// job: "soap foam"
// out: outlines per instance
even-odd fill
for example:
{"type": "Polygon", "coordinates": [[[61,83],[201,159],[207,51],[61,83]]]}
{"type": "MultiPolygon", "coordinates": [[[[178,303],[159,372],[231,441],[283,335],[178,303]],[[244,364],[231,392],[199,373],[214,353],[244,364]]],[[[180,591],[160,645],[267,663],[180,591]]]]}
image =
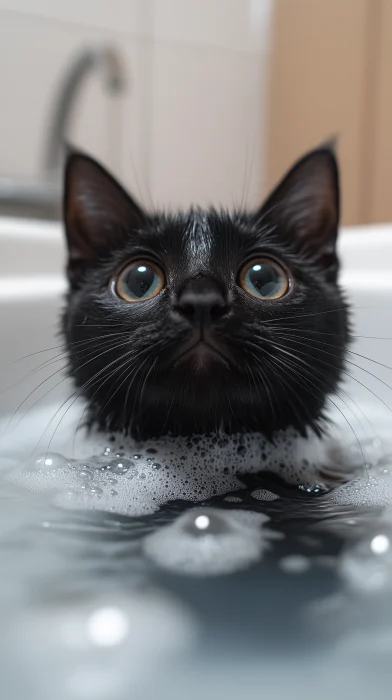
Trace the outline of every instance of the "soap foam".
{"type": "Polygon", "coordinates": [[[159,566],[179,573],[202,576],[226,574],[245,569],[258,561],[270,546],[270,541],[281,535],[267,530],[261,526],[270,519],[262,514],[249,511],[225,510],[210,508],[188,510],[172,523],[159,529],[145,538],[143,546],[144,553],[159,566]]]}
{"type": "MultiPolygon", "coordinates": [[[[37,492],[54,489],[56,504],[71,508],[92,508],[130,515],[141,515],[154,512],[161,505],[171,500],[180,499],[195,502],[244,488],[236,474],[258,472],[263,469],[276,472],[289,481],[296,483],[309,482],[314,476],[314,466],[309,457],[310,443],[288,431],[271,444],[262,435],[221,437],[195,436],[191,438],[166,438],[141,444],[116,436],[102,445],[102,437],[97,437],[97,443],[101,442],[101,451],[81,459],[67,458],[60,454],[48,452],[34,457],[10,473],[9,477],[13,482],[37,492]]],[[[274,494],[265,492],[264,499],[274,498],[274,494]]],[[[313,453],[321,444],[313,440],[313,453]]]]}
{"type": "MultiPolygon", "coordinates": [[[[8,479],[35,492],[53,491],[55,503],[68,508],[83,508],[104,510],[134,516],[153,513],[163,504],[176,499],[196,502],[223,494],[234,503],[239,496],[233,492],[244,487],[237,475],[255,473],[265,470],[275,473],[292,484],[343,483],[327,497],[336,504],[366,507],[392,505],[392,446],[389,416],[371,411],[382,438],[365,436],[357,431],[357,441],[347,437],[347,425],[335,419],[334,437],[327,436],[320,440],[313,436],[305,439],[290,431],[278,435],[271,444],[261,434],[225,436],[194,436],[190,438],[165,438],[138,444],[129,438],[79,431],[75,438],[75,427],[81,415],[75,413],[74,425],[70,414],[51,440],[40,444],[44,451],[28,459],[53,414],[53,408],[34,412],[25,429],[2,443],[2,458],[9,470],[8,479]]],[[[275,498],[277,494],[261,489],[252,492],[255,499],[266,500],[275,498]]]]}

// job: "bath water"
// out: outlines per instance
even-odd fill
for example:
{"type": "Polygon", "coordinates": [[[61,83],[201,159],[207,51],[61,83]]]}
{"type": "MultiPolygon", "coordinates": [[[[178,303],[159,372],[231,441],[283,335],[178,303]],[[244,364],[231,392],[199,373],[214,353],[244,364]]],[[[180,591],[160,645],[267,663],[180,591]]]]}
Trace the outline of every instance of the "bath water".
{"type": "Polygon", "coordinates": [[[302,439],[289,432],[268,443],[260,435],[151,441],[142,444],[114,435],[88,434],[76,429],[80,416],[79,406],[68,412],[56,431],[51,423],[57,409],[50,405],[33,411],[15,427],[7,418],[1,428],[0,551],[0,619],[3,631],[0,667],[4,697],[70,700],[139,698],[237,698],[239,694],[303,697],[390,697],[392,638],[392,417],[371,405],[362,407],[377,427],[377,433],[357,427],[351,434],[340,415],[333,415],[335,427],[326,439],[302,439]]]}

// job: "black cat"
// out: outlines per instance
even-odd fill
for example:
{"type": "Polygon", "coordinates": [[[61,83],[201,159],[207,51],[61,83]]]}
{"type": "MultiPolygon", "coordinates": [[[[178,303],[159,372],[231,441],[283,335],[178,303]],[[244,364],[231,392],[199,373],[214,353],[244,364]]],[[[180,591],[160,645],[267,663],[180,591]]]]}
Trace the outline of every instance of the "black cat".
{"type": "Polygon", "coordinates": [[[332,149],[325,147],[312,151],[294,165],[260,209],[255,212],[192,209],[170,214],[146,213],[98,163],[77,151],[70,154],[66,164],[64,212],[69,253],[68,272],[70,287],[62,322],[69,359],[69,373],[81,394],[88,400],[88,422],[104,430],[121,431],[142,439],[167,434],[261,432],[270,438],[274,432],[291,426],[304,435],[309,428],[321,433],[327,396],[337,390],[349,341],[348,308],[337,283],[338,263],[335,249],[339,218],[339,188],[337,164],[332,149]]]}

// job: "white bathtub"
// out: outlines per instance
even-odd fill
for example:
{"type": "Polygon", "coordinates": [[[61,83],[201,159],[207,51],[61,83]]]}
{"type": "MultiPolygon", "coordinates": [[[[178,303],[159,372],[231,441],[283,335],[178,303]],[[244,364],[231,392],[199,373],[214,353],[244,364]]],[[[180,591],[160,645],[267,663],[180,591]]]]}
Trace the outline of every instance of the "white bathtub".
{"type": "MultiPolygon", "coordinates": [[[[14,648],[7,640],[9,655],[0,654],[3,688],[23,685],[23,694],[8,693],[7,697],[47,699],[54,696],[73,700],[84,697],[117,698],[129,697],[129,683],[140,676],[160,685],[135,697],[207,698],[224,697],[231,700],[241,693],[257,698],[262,687],[271,699],[284,697],[299,688],[301,698],[309,700],[317,687],[321,700],[331,697],[363,699],[380,686],[387,687],[376,661],[383,658],[389,672],[390,632],[379,638],[370,630],[365,647],[366,655],[361,655],[361,638],[344,638],[328,657],[321,655],[321,661],[312,660],[310,653],[299,665],[297,656],[290,660],[271,659],[266,653],[241,659],[241,653],[228,657],[227,647],[207,648],[208,662],[198,660],[203,650],[201,645],[195,649],[191,664],[181,667],[181,656],[169,679],[163,675],[164,663],[151,675],[157,656],[168,647],[169,632],[178,641],[180,652],[199,633],[192,602],[195,593],[196,609],[204,607],[197,594],[202,583],[193,586],[180,579],[172,582],[171,597],[184,594],[190,612],[188,632],[188,617],[170,601],[158,599],[158,608],[132,597],[126,589],[132,607],[125,609],[132,620],[131,651],[104,648],[90,654],[89,647],[76,646],[75,635],[82,635],[85,617],[96,610],[73,601],[73,594],[56,605],[51,602],[18,618],[20,626],[14,634],[14,648]],[[64,690],[64,682],[81,683],[83,694],[64,690]],[[126,695],[113,693],[113,683],[120,684],[125,679],[126,695]],[[59,631],[66,631],[74,646],[66,647],[59,631]],[[370,665],[365,665],[369,651],[373,652],[370,665]]],[[[66,286],[63,272],[65,253],[60,224],[0,219],[0,383],[9,385],[39,363],[40,354],[20,363],[14,361],[19,357],[60,343],[55,335],[61,298],[66,286]]],[[[392,225],[342,230],[340,250],[343,267],[341,280],[355,306],[356,328],[359,335],[383,337],[392,336],[391,321],[392,283],[392,225]]],[[[256,585],[252,589],[249,579],[245,578],[243,591],[234,583],[221,587],[213,586],[204,600],[222,601],[228,595],[229,619],[241,604],[246,611],[247,598],[252,617],[260,600],[261,579],[255,574],[256,585]]],[[[391,366],[392,341],[357,338],[354,351],[391,366]]],[[[26,392],[37,385],[36,375],[19,384],[9,392],[0,394],[0,412],[6,413],[26,396],[26,392]]],[[[337,594],[323,601],[316,599],[317,615],[323,614],[322,627],[330,619],[342,615],[336,606],[337,594]]],[[[28,565],[37,569],[45,564],[48,541],[43,538],[42,552],[37,546],[44,534],[37,529],[38,535],[28,565]]],[[[391,391],[372,376],[359,372],[360,380],[392,405],[391,391]]],[[[114,597],[91,602],[91,588],[86,605],[105,605],[104,612],[120,604],[116,587],[114,597]]],[[[114,558],[102,544],[102,567],[96,570],[101,574],[114,558]]],[[[379,377],[392,384],[389,370],[374,364],[379,377]]],[[[244,633],[235,614],[237,625],[234,632],[240,648],[244,633]]],[[[373,365],[353,354],[353,361],[373,371],[373,365]]],[[[271,611],[278,610],[279,594],[275,603],[272,588],[269,595],[271,611]]],[[[73,536],[68,552],[78,548],[78,540],[73,536]]],[[[43,573],[43,582],[52,581],[48,573],[43,573]]],[[[126,555],[122,564],[126,577],[130,575],[125,565],[126,555]]],[[[17,548],[15,560],[23,568],[17,548]]],[[[62,384],[57,391],[63,394],[68,390],[62,384]]],[[[329,574],[326,568],[322,573],[325,579],[329,574]]],[[[213,622],[217,621],[213,603],[213,622]]],[[[81,559],[88,552],[83,547],[81,559]]],[[[11,501],[10,520],[14,508],[11,501]]],[[[295,577],[289,583],[295,587],[295,577]]],[[[349,631],[349,622],[343,620],[349,631]]]]}

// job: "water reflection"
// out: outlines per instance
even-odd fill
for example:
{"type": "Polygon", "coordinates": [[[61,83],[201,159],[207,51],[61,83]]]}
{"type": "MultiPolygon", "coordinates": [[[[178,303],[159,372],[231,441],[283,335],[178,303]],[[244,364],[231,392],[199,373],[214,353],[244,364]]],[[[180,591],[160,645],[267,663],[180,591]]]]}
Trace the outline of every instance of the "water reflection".
{"type": "Polygon", "coordinates": [[[207,507],[201,509],[189,510],[169,524],[159,528],[145,538],[143,545],[143,550],[147,557],[157,565],[167,570],[195,576],[214,576],[227,574],[247,568],[263,557],[264,552],[270,548],[270,542],[282,535],[262,527],[270,519],[265,515],[247,510],[223,509],[207,507]]]}
{"type": "Polygon", "coordinates": [[[129,621],[124,611],[119,608],[111,607],[106,607],[95,610],[90,616],[87,622],[87,634],[90,639],[95,645],[103,647],[116,645],[125,640],[129,630],[129,621]]]}

